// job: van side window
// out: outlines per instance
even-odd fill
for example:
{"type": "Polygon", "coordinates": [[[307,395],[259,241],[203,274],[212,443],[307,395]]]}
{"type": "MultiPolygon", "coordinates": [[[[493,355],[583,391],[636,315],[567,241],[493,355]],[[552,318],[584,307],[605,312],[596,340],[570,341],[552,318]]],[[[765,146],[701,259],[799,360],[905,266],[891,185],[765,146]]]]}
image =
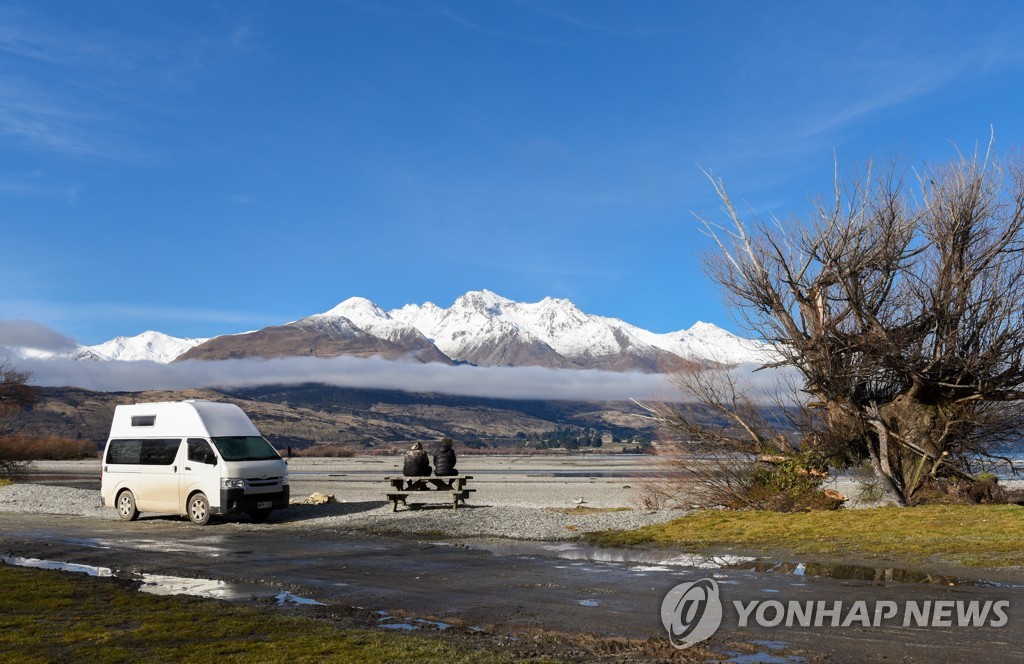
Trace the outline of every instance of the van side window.
{"type": "Polygon", "coordinates": [[[136,464],[140,463],[140,458],[142,445],[142,441],[138,440],[115,439],[110,441],[108,448],[106,463],[111,464],[136,464]]]}
{"type": "Polygon", "coordinates": [[[195,438],[188,438],[188,460],[201,463],[209,463],[208,458],[216,458],[210,445],[206,440],[195,438]]]}
{"type": "Polygon", "coordinates": [[[181,441],[180,439],[151,439],[142,441],[142,448],[139,463],[146,465],[169,465],[173,463],[176,457],[181,441]]]}

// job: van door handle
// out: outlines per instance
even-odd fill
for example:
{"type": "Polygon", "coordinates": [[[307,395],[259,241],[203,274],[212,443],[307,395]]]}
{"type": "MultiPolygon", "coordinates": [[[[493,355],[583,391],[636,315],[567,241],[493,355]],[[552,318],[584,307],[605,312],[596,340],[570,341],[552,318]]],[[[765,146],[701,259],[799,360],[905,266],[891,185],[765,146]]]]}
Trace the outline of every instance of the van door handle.
{"type": "Polygon", "coordinates": [[[191,471],[192,470],[191,467],[185,467],[186,472],[187,471],[191,471]]]}
{"type": "Polygon", "coordinates": [[[177,472],[177,466],[175,465],[172,472],[177,472]]]}

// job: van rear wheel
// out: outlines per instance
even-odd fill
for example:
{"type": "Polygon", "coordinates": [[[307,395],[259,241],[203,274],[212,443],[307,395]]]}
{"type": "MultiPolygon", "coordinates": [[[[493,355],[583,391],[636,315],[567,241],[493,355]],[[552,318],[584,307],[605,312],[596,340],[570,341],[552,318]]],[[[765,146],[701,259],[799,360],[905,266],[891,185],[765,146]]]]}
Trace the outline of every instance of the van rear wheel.
{"type": "Polygon", "coordinates": [[[197,493],[189,498],[187,506],[187,513],[190,521],[198,525],[206,525],[209,521],[211,514],[207,497],[202,493],[197,493]]]}
{"type": "Polygon", "coordinates": [[[132,521],[137,519],[139,514],[133,494],[130,490],[124,490],[118,496],[116,502],[116,506],[120,519],[128,521],[132,521]]]}

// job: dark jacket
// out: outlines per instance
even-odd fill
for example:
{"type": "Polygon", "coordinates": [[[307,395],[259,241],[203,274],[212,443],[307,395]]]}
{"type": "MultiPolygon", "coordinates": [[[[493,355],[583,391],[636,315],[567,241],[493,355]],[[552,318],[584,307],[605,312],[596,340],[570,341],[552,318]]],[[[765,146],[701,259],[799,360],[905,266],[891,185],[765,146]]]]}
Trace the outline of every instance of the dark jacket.
{"type": "Polygon", "coordinates": [[[420,449],[418,450],[410,450],[405,456],[403,473],[405,476],[418,477],[429,476],[431,473],[428,456],[425,450],[420,449]]]}
{"type": "Polygon", "coordinates": [[[433,456],[435,468],[434,472],[436,476],[453,476],[459,474],[455,467],[456,461],[456,456],[454,450],[449,446],[442,446],[433,456]]]}

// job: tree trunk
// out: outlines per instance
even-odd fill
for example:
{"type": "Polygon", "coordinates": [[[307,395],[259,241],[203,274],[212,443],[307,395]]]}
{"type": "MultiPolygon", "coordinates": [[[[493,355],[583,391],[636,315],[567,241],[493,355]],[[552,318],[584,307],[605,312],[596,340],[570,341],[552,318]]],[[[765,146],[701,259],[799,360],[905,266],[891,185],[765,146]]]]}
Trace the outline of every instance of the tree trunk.
{"type": "Polygon", "coordinates": [[[887,501],[899,507],[905,507],[907,504],[906,500],[902,493],[898,488],[890,475],[885,472],[879,459],[879,455],[876,451],[870,439],[867,444],[872,469],[880,484],[883,494],[887,501]]]}
{"type": "Polygon", "coordinates": [[[898,506],[907,506],[906,497],[894,479],[889,456],[889,437],[888,430],[876,404],[872,402],[865,410],[869,416],[867,421],[875,431],[877,438],[877,448],[869,436],[865,436],[872,468],[881,485],[885,497],[898,506]]]}

